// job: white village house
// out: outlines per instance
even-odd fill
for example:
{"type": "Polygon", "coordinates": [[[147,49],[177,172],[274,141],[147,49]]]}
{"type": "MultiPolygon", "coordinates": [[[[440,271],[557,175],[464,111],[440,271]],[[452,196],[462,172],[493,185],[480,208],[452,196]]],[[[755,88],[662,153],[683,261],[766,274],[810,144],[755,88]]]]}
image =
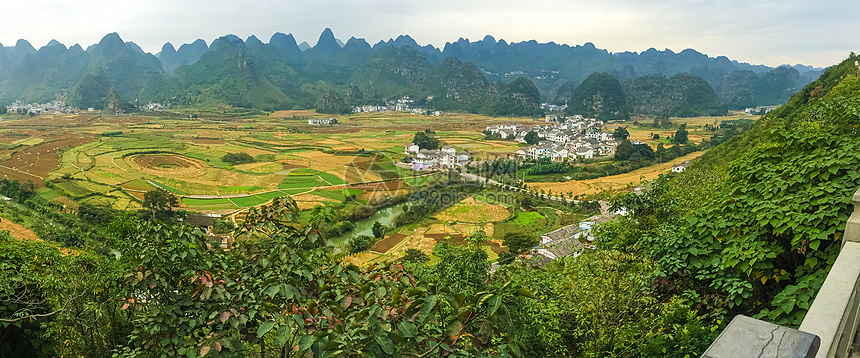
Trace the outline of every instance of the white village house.
{"type": "Polygon", "coordinates": [[[688,160],[684,162],[679,164],[674,164],[672,167],[672,172],[674,173],[678,173],[682,172],[688,168],[691,164],[691,160],[688,160]]]}
{"type": "Polygon", "coordinates": [[[449,145],[442,146],[442,149],[436,150],[421,149],[413,143],[410,143],[405,146],[405,154],[414,155],[412,165],[412,170],[427,170],[433,168],[437,168],[452,169],[456,167],[465,167],[471,160],[471,154],[466,151],[457,152],[455,148],[449,145]]]}

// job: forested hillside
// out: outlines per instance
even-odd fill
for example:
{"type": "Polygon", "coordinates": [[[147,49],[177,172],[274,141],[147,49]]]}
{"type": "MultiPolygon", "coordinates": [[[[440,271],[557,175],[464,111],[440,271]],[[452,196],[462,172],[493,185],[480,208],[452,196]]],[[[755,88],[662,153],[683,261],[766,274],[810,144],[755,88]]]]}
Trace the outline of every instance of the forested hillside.
{"type": "Polygon", "coordinates": [[[822,76],[791,97],[788,103],[757,121],[750,130],[707,152],[688,169],[667,181],[656,181],[643,196],[625,195],[615,203],[633,210],[634,215],[615,226],[604,227],[604,247],[652,258],[657,264],[660,289],[689,297],[714,317],[729,318],[738,313],[752,315],[780,324],[796,325],[800,323],[839,252],[841,235],[852,209],[851,197],[860,185],[860,123],[856,110],[860,105],[860,80],[855,62],[858,58],[852,54],[850,58],[824,72],[822,76]]]}
{"type": "Polygon", "coordinates": [[[632,113],[642,115],[648,115],[666,117],[720,116],[727,113],[726,107],[708,83],[700,77],[686,73],[681,73],[668,78],[660,73],[641,77],[624,84],[625,94],[628,100],[628,105],[632,113]]]}

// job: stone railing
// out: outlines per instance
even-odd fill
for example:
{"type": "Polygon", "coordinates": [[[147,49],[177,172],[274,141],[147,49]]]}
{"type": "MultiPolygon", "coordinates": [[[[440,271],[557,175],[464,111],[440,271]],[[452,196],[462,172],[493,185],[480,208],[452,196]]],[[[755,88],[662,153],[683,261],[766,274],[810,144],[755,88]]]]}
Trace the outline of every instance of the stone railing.
{"type": "Polygon", "coordinates": [[[841,251],[801,325],[798,330],[787,328],[744,316],[737,316],[732,321],[701,357],[706,358],[768,357],[839,358],[849,357],[860,320],[860,189],[853,195],[854,211],[846,224],[841,251]]]}

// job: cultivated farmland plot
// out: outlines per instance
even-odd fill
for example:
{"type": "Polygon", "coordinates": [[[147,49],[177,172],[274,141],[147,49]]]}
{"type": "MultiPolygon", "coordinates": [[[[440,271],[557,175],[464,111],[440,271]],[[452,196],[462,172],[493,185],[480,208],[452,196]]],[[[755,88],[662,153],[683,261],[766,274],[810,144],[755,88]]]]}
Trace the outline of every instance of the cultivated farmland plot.
{"type": "MultiPolygon", "coordinates": [[[[505,141],[484,141],[481,132],[488,125],[507,123],[536,124],[529,118],[495,118],[466,114],[450,114],[434,117],[397,112],[361,114],[338,117],[339,126],[309,126],[306,119],[328,116],[309,111],[285,111],[266,116],[248,116],[241,118],[209,117],[201,112],[201,119],[179,119],[175,116],[143,115],[104,116],[97,113],[74,115],[46,115],[0,122],[0,175],[5,178],[32,182],[39,188],[50,182],[57,185],[42,192],[53,197],[86,198],[87,202],[106,203],[122,209],[136,207],[146,191],[163,188],[181,196],[183,205],[192,210],[227,212],[261,204],[281,195],[307,194],[301,202],[303,208],[342,202],[349,195],[361,202],[372,202],[393,195],[408,193],[412,186],[426,184],[426,177],[411,178],[418,173],[394,165],[405,157],[403,146],[411,141],[416,132],[432,128],[441,141],[470,152],[477,157],[490,159],[508,155],[520,146],[516,143],[505,141]],[[221,160],[228,153],[243,153],[253,158],[253,163],[228,163],[221,160]]],[[[462,218],[486,210],[470,220],[492,222],[504,213],[489,206],[450,215],[462,218]]],[[[714,120],[709,118],[689,121],[691,127],[714,120]]],[[[590,183],[581,191],[594,190],[597,184],[590,183]]],[[[617,179],[614,185],[626,185],[627,179],[617,179]]],[[[691,131],[690,138],[697,136],[697,129],[691,131]]]]}

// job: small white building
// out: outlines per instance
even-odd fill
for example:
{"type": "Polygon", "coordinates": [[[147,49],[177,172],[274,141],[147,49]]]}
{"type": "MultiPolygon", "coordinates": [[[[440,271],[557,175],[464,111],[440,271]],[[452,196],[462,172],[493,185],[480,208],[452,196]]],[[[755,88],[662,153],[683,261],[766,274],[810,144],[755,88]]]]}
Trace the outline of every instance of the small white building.
{"type": "Polygon", "coordinates": [[[420,149],[419,146],[413,143],[407,143],[409,144],[405,145],[405,153],[408,154],[416,154],[418,153],[420,149]]]}
{"type": "Polygon", "coordinates": [[[578,158],[588,159],[592,159],[594,155],[594,151],[592,148],[588,147],[580,146],[582,147],[577,147],[575,150],[578,158]]]}
{"type": "Polygon", "coordinates": [[[691,164],[691,162],[692,161],[688,160],[684,162],[679,164],[674,164],[672,167],[672,172],[675,173],[679,173],[685,171],[691,164]]]}

